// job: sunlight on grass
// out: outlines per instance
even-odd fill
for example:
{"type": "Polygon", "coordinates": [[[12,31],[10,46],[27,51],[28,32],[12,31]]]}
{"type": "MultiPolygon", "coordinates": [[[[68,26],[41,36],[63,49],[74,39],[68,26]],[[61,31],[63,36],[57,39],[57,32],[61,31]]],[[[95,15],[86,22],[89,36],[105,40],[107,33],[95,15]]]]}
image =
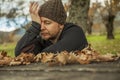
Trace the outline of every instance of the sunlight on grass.
{"type": "Polygon", "coordinates": [[[120,53],[120,34],[116,34],[118,35],[115,35],[115,39],[113,40],[107,40],[105,35],[103,36],[87,36],[88,41],[92,46],[94,49],[98,51],[102,54],[108,53],[112,53],[117,54],[115,53],[120,53]]]}

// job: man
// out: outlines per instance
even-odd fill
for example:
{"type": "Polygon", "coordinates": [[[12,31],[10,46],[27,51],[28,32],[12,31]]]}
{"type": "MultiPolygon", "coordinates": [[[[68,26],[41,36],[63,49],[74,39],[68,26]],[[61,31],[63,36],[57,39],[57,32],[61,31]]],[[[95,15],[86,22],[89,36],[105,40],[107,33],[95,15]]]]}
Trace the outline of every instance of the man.
{"type": "Polygon", "coordinates": [[[17,44],[16,48],[15,49],[15,56],[17,56],[22,52],[30,53],[31,52],[35,54],[35,55],[41,52],[54,52],[52,53],[60,52],[65,50],[69,52],[72,51],[81,50],[87,46],[88,44],[85,36],[82,29],[78,26],[74,24],[70,23],[66,23],[66,13],[65,11],[62,3],[61,0],[48,0],[48,1],[43,4],[44,5],[39,6],[38,3],[34,2],[33,1],[30,5],[30,13],[32,20],[32,24],[30,28],[28,29],[24,35],[17,44]]]}

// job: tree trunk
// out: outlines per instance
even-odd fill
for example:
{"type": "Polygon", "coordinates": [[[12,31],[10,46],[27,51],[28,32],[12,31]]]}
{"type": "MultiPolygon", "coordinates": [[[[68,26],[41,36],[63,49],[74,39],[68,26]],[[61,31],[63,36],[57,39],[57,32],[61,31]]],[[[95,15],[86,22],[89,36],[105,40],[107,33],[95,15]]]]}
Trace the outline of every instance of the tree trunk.
{"type": "Polygon", "coordinates": [[[113,30],[114,32],[113,25],[113,24],[115,16],[110,13],[112,12],[109,12],[108,20],[106,24],[107,34],[107,39],[114,39],[113,30]]]}
{"type": "Polygon", "coordinates": [[[87,20],[88,23],[87,32],[90,36],[92,34],[92,30],[93,20],[89,17],[91,16],[88,16],[88,22],[87,20]]]}
{"type": "Polygon", "coordinates": [[[87,22],[88,14],[90,0],[71,0],[71,5],[69,11],[69,15],[67,19],[68,22],[71,22],[76,24],[80,26],[81,28],[82,26],[82,29],[86,32],[88,28],[87,22]]]}
{"type": "Polygon", "coordinates": [[[114,31],[113,25],[115,16],[113,9],[112,0],[110,2],[110,6],[108,6],[108,10],[109,14],[108,19],[106,24],[107,34],[107,39],[114,39],[113,31],[114,31]]]}

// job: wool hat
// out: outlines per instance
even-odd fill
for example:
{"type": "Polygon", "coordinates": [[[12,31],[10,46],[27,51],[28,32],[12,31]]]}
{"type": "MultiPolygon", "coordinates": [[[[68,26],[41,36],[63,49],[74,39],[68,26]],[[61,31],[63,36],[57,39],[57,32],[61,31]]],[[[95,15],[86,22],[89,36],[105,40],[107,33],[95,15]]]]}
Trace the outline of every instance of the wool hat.
{"type": "Polygon", "coordinates": [[[67,15],[66,14],[64,7],[61,0],[50,0],[46,1],[43,5],[42,4],[39,11],[39,15],[42,17],[45,17],[54,21],[60,24],[65,24],[67,15]]]}

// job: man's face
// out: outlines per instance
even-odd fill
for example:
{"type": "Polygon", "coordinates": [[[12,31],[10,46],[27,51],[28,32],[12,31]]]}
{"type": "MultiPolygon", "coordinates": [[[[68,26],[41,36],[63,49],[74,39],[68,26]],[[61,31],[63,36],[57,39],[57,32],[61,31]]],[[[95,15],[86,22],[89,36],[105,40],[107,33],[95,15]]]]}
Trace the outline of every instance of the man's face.
{"type": "Polygon", "coordinates": [[[47,40],[52,40],[56,39],[56,38],[60,32],[61,29],[63,29],[63,26],[62,26],[58,23],[54,21],[44,17],[41,17],[41,34],[40,32],[42,39],[47,40]]]}

